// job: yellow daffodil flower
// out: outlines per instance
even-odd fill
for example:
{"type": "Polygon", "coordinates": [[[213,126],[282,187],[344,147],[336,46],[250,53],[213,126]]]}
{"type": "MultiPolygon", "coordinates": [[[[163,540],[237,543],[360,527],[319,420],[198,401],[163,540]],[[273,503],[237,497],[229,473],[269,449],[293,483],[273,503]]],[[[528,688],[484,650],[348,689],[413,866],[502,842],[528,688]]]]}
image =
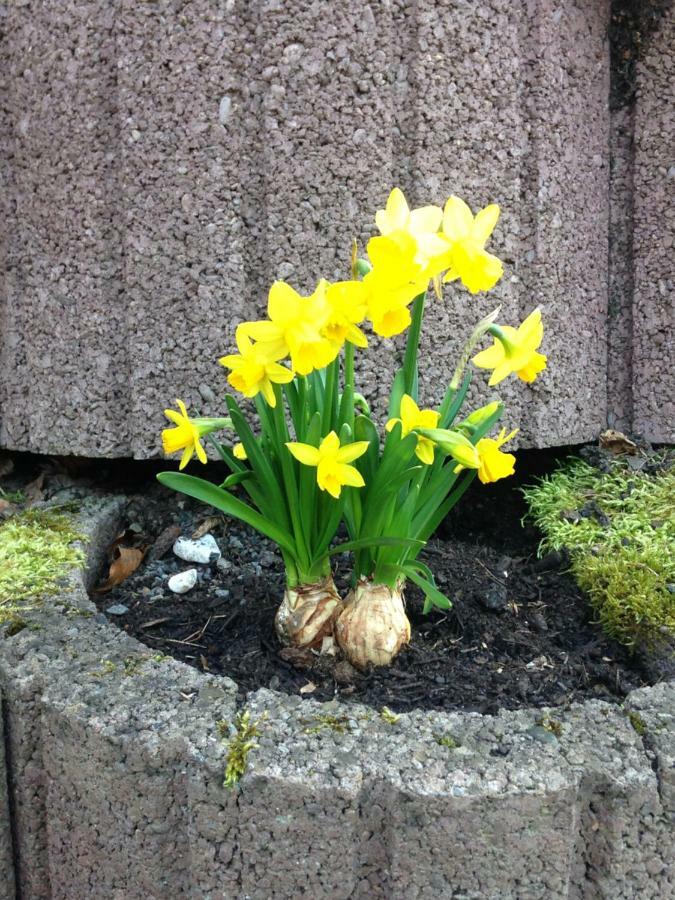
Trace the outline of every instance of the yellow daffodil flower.
{"type": "Polygon", "coordinates": [[[367,290],[362,281],[351,280],[338,282],[327,286],[325,296],[328,309],[328,318],[323,330],[323,335],[330,341],[340,347],[347,341],[363,349],[369,345],[364,332],[357,326],[363,321],[367,313],[367,290]]]}
{"type": "MultiPolygon", "coordinates": [[[[433,429],[437,427],[440,416],[439,412],[429,409],[420,410],[414,399],[405,393],[401,398],[400,409],[400,418],[392,418],[387,422],[385,428],[390,432],[397,423],[401,423],[402,427],[401,437],[405,437],[416,428],[424,428],[433,429]]],[[[418,441],[415,453],[420,461],[428,465],[432,464],[434,459],[434,442],[424,435],[418,435],[418,441]]]]}
{"type": "Polygon", "coordinates": [[[385,209],[376,212],[376,224],[382,236],[387,236],[402,232],[406,233],[415,240],[417,247],[416,259],[424,271],[427,279],[436,278],[446,267],[446,259],[448,248],[447,241],[438,234],[444,213],[440,207],[431,205],[411,210],[402,191],[398,188],[394,188],[389,195],[385,209]]]}
{"type": "Polygon", "coordinates": [[[246,451],[242,442],[238,442],[232,447],[233,456],[240,461],[244,461],[248,459],[246,451]]]}
{"type": "Polygon", "coordinates": [[[217,428],[219,426],[209,427],[204,423],[210,420],[191,419],[187,414],[186,406],[183,401],[176,399],[179,412],[172,409],[165,409],[164,414],[176,427],[163,430],[161,435],[164,453],[168,455],[184,450],[178,468],[182,470],[195,454],[202,463],[206,464],[207,457],[200,439],[203,435],[217,428]]]}
{"type": "Polygon", "coordinates": [[[373,268],[362,280],[367,291],[368,313],[376,333],[384,337],[391,337],[402,332],[410,325],[411,317],[408,306],[415,296],[425,291],[428,281],[423,265],[419,261],[416,241],[404,231],[396,231],[386,236],[374,237],[369,241],[367,249],[373,268]]]}
{"type": "Polygon", "coordinates": [[[474,217],[468,205],[459,198],[453,195],[448,200],[443,211],[442,233],[448,244],[445,260],[445,264],[448,270],[443,278],[444,282],[459,279],[472,294],[489,290],[499,281],[503,273],[503,265],[498,258],[486,252],[484,248],[498,220],[500,211],[498,205],[492,204],[479,211],[474,217]]]}
{"type": "Polygon", "coordinates": [[[431,205],[416,209],[411,211],[403,193],[399,188],[394,188],[389,195],[385,209],[376,212],[376,224],[381,234],[385,236],[397,231],[405,231],[416,238],[438,232],[441,225],[443,213],[440,207],[431,205]]]}
{"type": "Polygon", "coordinates": [[[247,397],[255,397],[260,391],[271,408],[277,406],[273,387],[273,383],[282,384],[290,382],[293,378],[293,373],[276,362],[271,361],[264,348],[252,342],[245,332],[244,326],[239,325],[236,332],[236,341],[239,353],[227,355],[219,359],[220,364],[232,370],[227,380],[234,388],[247,397]]]}
{"type": "Polygon", "coordinates": [[[293,371],[303,375],[309,374],[315,369],[323,368],[335,359],[341,347],[323,336],[321,332],[328,322],[329,312],[325,296],[328,282],[321,280],[313,294],[304,298],[285,282],[277,281],[273,283],[268,296],[268,321],[247,322],[240,326],[245,334],[258,342],[261,351],[271,360],[278,361],[290,355],[293,371]]]}
{"type": "Polygon", "coordinates": [[[321,442],[318,448],[304,443],[288,442],[286,446],[295,458],[304,465],[317,466],[317,482],[320,489],[329,493],[335,498],[339,498],[343,486],[364,487],[364,479],[355,467],[348,465],[366,452],[369,445],[368,441],[355,442],[341,447],[338,435],[332,430],[321,442]]]}
{"type": "Polygon", "coordinates": [[[546,368],[547,357],[537,351],[543,338],[543,327],[540,310],[536,308],[517,329],[510,326],[491,326],[490,331],[496,336],[493,345],[477,354],[472,360],[477,367],[494,370],[488,383],[493,386],[499,383],[514,371],[524,382],[533,382],[538,374],[546,368]]]}
{"type": "Polygon", "coordinates": [[[484,484],[494,482],[500,479],[514,474],[515,468],[515,455],[500,451],[501,446],[513,438],[517,434],[518,429],[513,430],[507,436],[506,429],[502,428],[497,438],[483,438],[478,441],[477,448],[480,459],[480,465],[478,471],[479,480],[484,484]]]}

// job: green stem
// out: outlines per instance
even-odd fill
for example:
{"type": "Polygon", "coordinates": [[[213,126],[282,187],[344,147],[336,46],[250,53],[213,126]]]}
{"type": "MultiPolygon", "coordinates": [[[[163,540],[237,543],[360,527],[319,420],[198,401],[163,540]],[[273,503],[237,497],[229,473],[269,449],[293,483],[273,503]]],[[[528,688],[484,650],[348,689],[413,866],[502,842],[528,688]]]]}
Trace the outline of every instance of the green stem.
{"type": "Polygon", "coordinates": [[[418,372],[417,361],[426,294],[426,291],[416,296],[413,302],[411,325],[409,329],[403,366],[405,385],[405,392],[417,401],[418,372]]]}
{"type": "Polygon", "coordinates": [[[332,428],[334,413],[334,396],[336,388],[337,372],[339,365],[339,355],[335,360],[328,365],[326,369],[326,379],[324,397],[324,407],[322,413],[322,436],[325,436],[332,428]]]}
{"type": "Polygon", "coordinates": [[[276,446],[280,459],[287,503],[298,553],[298,570],[309,568],[309,555],[306,538],[299,510],[298,490],[293,458],[285,444],[290,438],[285,417],[282,388],[276,383],[274,389],[276,400],[276,404],[273,410],[273,420],[275,428],[276,446]]]}
{"type": "Polygon", "coordinates": [[[344,390],[345,400],[343,421],[348,424],[353,434],[354,424],[354,397],[355,375],[355,347],[350,341],[345,342],[344,357],[344,390]]]}

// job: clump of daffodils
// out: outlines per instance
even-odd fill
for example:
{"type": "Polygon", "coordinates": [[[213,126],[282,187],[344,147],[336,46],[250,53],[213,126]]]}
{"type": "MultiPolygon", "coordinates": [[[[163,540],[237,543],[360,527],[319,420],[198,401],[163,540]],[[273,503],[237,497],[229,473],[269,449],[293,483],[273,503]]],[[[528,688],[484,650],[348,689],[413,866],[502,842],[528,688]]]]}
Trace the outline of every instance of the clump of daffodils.
{"type": "Polygon", "coordinates": [[[495,386],[512,374],[531,384],[546,367],[546,357],[539,351],[544,332],[538,308],[519,325],[498,324],[499,308],[481,318],[468,340],[439,408],[425,408],[418,391],[418,349],[429,287],[441,298],[444,283],[459,283],[473,295],[491,290],[504,275],[501,261],[485,249],[499,218],[500,208],[494,203],[474,214],[465,202],[452,195],[444,205],[412,209],[397,187],[374,217],[379,233],[366,244],[367,258],[351,260],[351,278],[331,283],[320,277],[310,295],[303,295],[281,280],[270,286],[266,319],[240,323],[236,330],[236,352],[221,357],[230,387],[256,404],[257,420],[252,428],[234,395],[226,395],[227,417],[216,419],[189,416],[183,403],[165,413],[174,426],[161,434],[165,453],[181,452],[180,470],[195,456],[206,463],[203,439],[212,441],[231,473],[220,486],[188,474],[162,472],[160,481],[245,522],[279,545],[286,571],[286,589],[275,618],[281,643],[335,654],[337,645],[355,666],[388,665],[410,638],[410,625],[405,612],[404,588],[411,581],[425,592],[425,610],[452,605],[437,588],[432,571],[418,558],[421,548],[476,477],[485,484],[514,474],[515,456],[501,449],[515,436],[517,429],[490,434],[504,410],[498,399],[461,417],[473,366],[490,371],[489,386],[495,386]],[[368,350],[368,331],[387,339],[406,333],[405,361],[390,385],[389,415],[378,422],[355,387],[355,353],[368,350]],[[343,599],[332,579],[331,555],[350,551],[353,557],[352,589],[343,599]],[[214,432],[231,429],[237,435],[226,443],[215,440],[214,432]],[[336,546],[333,539],[343,523],[350,540],[336,546]],[[485,337],[493,342],[471,356],[485,337]]]}

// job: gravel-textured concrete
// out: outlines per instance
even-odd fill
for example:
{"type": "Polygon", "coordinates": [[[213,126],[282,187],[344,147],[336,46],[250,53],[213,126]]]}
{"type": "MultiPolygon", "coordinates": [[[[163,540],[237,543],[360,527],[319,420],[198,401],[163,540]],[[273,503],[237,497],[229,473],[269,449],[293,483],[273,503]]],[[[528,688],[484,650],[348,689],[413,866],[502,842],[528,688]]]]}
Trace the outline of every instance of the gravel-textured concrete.
{"type": "Polygon", "coordinates": [[[675,118],[672,107],[672,95],[675,82],[675,6],[669,3],[656,33],[651,36],[637,72],[638,99],[636,104],[634,181],[635,185],[634,218],[634,250],[635,266],[633,368],[634,415],[636,426],[662,442],[675,442],[675,271],[675,118]]]}
{"type": "Polygon", "coordinates": [[[14,869],[11,829],[11,819],[7,779],[7,766],[4,731],[2,698],[0,694],[0,900],[14,900],[15,894],[14,869]]]}
{"type": "MultiPolygon", "coordinates": [[[[629,359],[636,373],[635,420],[651,437],[666,437],[673,425],[672,392],[663,379],[669,316],[666,238],[655,231],[667,214],[669,132],[667,96],[672,64],[672,31],[663,29],[640,69],[640,101],[636,129],[636,339],[616,328],[608,337],[609,109],[608,0],[422,0],[372,4],[336,2],[232,4],[211,0],[136,2],[22,0],[1,6],[3,39],[0,49],[3,278],[0,305],[0,445],[10,448],[101,456],[156,456],[163,408],[179,395],[204,413],[217,412],[226,377],[215,361],[231,345],[236,321],[263,313],[268,284],[279,276],[308,291],[318,276],[345,277],[352,235],[363,244],[372,232],[372,216],[396,183],[418,204],[457,192],[476,206],[496,199],[505,210],[491,246],[506,261],[506,277],[492,295],[475,298],[455,290],[442,302],[432,301],[423,347],[424,402],[438,401],[464,337],[479,316],[501,302],[506,320],[515,321],[540,302],[545,313],[550,370],[531,387],[510,380],[502,389],[522,447],[591,440],[606,423],[607,343],[616,337],[609,361],[629,359]]],[[[398,339],[359,357],[364,393],[380,402],[402,346],[398,339]]],[[[610,413],[630,407],[631,379],[617,378],[609,372],[610,413]]],[[[471,400],[488,393],[479,373],[471,400]]]]}
{"type": "MultiPolygon", "coordinates": [[[[83,590],[88,578],[73,574],[61,597],[30,617],[32,626],[0,642],[0,685],[5,707],[5,742],[12,821],[0,818],[0,876],[5,874],[12,833],[18,892],[22,900],[154,900],[262,900],[298,898],[360,900],[461,900],[664,900],[675,895],[675,766],[675,682],[631,693],[624,710],[598,701],[563,710],[524,710],[491,716],[418,712],[389,723],[374,709],[336,703],[321,704],[260,689],[244,704],[261,729],[257,747],[250,753],[248,769],[235,790],[223,787],[227,750],[216,722],[235,720],[237,687],[230,680],[202,674],[171,659],[160,658],[99,616],[83,590]]],[[[82,527],[92,535],[88,560],[92,566],[115,530],[120,501],[92,501],[84,510],[82,527]]],[[[0,897],[14,897],[9,874],[0,897]]]]}

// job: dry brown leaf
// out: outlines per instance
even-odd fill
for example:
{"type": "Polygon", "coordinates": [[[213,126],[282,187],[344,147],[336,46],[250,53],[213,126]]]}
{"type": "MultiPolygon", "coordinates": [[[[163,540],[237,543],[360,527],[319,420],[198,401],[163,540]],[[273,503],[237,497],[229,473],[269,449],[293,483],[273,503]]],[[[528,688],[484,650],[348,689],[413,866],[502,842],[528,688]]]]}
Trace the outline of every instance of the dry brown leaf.
{"type": "Polygon", "coordinates": [[[191,536],[193,540],[197,540],[208,533],[220,523],[220,518],[215,516],[210,516],[200,523],[191,536]]]}
{"type": "Polygon", "coordinates": [[[601,448],[607,450],[616,455],[635,455],[638,449],[636,444],[621,432],[611,429],[609,429],[599,435],[599,443],[601,448]]]}
{"type": "Polygon", "coordinates": [[[41,472],[37,477],[24,488],[23,492],[27,503],[32,504],[44,499],[44,493],[43,488],[45,477],[45,472],[41,472]]]}
{"type": "Polygon", "coordinates": [[[162,558],[174,544],[177,539],[181,534],[181,530],[180,526],[175,524],[167,527],[159,534],[149,552],[148,555],[149,560],[156,560],[162,558]]]}
{"type": "Polygon", "coordinates": [[[145,549],[117,546],[114,551],[113,559],[110,565],[108,577],[104,583],[96,589],[97,593],[107,592],[124,581],[124,580],[134,573],[141,563],[145,555],[145,549]]]}
{"type": "Polygon", "coordinates": [[[5,499],[0,497],[0,512],[11,509],[12,505],[9,501],[5,499]]]}
{"type": "Polygon", "coordinates": [[[314,682],[310,681],[299,689],[300,694],[308,694],[312,693],[316,690],[317,686],[314,682]]]}

